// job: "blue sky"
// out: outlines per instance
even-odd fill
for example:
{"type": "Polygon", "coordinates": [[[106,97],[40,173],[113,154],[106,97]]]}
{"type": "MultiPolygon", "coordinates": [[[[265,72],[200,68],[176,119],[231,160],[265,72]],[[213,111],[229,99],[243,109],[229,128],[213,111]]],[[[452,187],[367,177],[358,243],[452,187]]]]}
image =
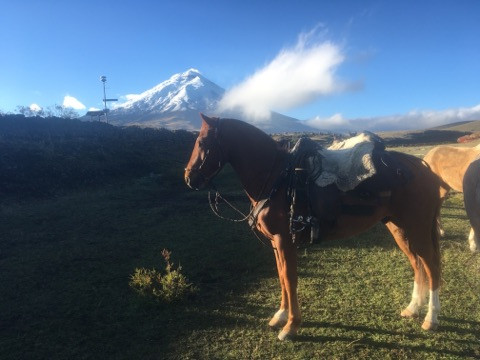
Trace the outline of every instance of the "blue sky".
{"type": "MultiPolygon", "coordinates": [[[[319,51],[318,65],[327,67],[324,72],[318,71],[318,82],[323,82],[327,75],[333,86],[322,90],[312,88],[310,92],[297,81],[282,88],[272,83],[261,90],[271,95],[265,102],[273,109],[313,124],[331,126],[364,122],[392,122],[416,126],[480,117],[480,0],[397,1],[310,1],[254,0],[192,1],[179,0],[169,1],[8,1],[0,0],[0,111],[14,111],[17,106],[36,104],[45,107],[62,104],[66,96],[77,100],[87,108],[102,107],[101,74],[108,77],[108,97],[118,97],[147,90],[175,74],[193,68],[200,70],[204,76],[228,90],[241,88],[244,94],[259,91],[249,86],[268,78],[263,70],[270,69],[270,75],[279,80],[271,65],[278,62],[282,54],[294,54],[292,70],[308,65],[301,58],[310,55],[327,44],[333,48],[337,57],[331,62],[319,51]],[[299,101],[284,101],[291,98],[299,101]]],[[[304,71],[315,72],[315,57],[304,71]]]]}

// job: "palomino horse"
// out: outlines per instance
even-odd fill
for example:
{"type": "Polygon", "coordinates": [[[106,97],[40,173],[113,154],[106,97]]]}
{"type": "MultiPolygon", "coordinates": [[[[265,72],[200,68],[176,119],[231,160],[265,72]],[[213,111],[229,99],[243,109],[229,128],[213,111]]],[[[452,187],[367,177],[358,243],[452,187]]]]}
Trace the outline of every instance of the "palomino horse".
{"type": "MultiPolygon", "coordinates": [[[[293,242],[289,224],[289,204],[287,198],[287,183],[280,181],[290,154],[279,146],[271,137],[253,126],[239,120],[210,118],[201,114],[202,126],[189,161],[185,170],[184,178],[188,186],[197,190],[205,187],[227,162],[231,164],[239,178],[254,208],[262,202],[256,218],[256,229],[270,240],[274,251],[281,288],[281,300],[279,308],[268,324],[274,328],[282,328],[277,338],[283,340],[296,334],[301,324],[301,317],[297,295],[297,245],[293,242]]],[[[414,156],[389,151],[388,155],[394,158],[414,175],[407,183],[393,189],[388,199],[374,203],[370,212],[362,215],[340,213],[325,235],[324,239],[333,239],[351,236],[366,230],[380,221],[384,222],[400,248],[407,256],[414,271],[414,283],[411,302],[400,314],[404,317],[413,317],[418,315],[421,308],[425,303],[428,291],[426,284],[428,280],[429,292],[428,312],[421,327],[426,330],[434,330],[438,327],[440,268],[440,255],[436,223],[440,206],[439,195],[439,180],[421,160],[414,156]]],[[[322,207],[329,187],[310,197],[310,201],[314,214],[331,211],[322,207]]],[[[343,193],[342,198],[349,198],[348,193],[343,193]]]]}
{"type": "MultiPolygon", "coordinates": [[[[433,148],[425,155],[424,159],[429,165],[433,172],[443,181],[440,190],[440,196],[443,201],[451,189],[460,192],[464,192],[464,188],[463,182],[467,169],[470,165],[480,154],[480,145],[473,147],[460,147],[441,145],[433,148]]],[[[470,221],[472,225],[469,236],[469,246],[472,251],[480,250],[480,241],[477,237],[474,228],[480,233],[480,227],[474,227],[472,223],[478,220],[474,220],[470,216],[470,221]]],[[[474,200],[475,196],[474,193],[469,192],[468,196],[464,193],[464,201],[470,205],[469,210],[470,214],[473,214],[475,205],[474,200]]],[[[476,180],[473,173],[469,176],[472,180],[476,180]]]]}

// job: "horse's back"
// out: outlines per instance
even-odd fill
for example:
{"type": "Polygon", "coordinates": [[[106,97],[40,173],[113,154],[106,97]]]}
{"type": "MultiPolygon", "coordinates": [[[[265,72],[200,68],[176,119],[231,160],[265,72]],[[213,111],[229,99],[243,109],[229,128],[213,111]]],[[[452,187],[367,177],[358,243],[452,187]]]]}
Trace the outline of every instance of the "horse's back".
{"type": "Polygon", "coordinates": [[[401,224],[417,222],[427,223],[435,217],[440,206],[439,197],[440,182],[438,178],[420,158],[403,153],[391,151],[385,151],[382,158],[385,168],[380,170],[383,174],[377,174],[361,183],[357,188],[347,192],[342,192],[334,185],[322,188],[316,187],[310,192],[313,196],[312,210],[322,225],[328,230],[325,238],[332,239],[345,237],[366,230],[381,220],[391,219],[401,224]]]}
{"type": "Polygon", "coordinates": [[[404,157],[405,154],[392,151],[386,151],[383,149],[376,151],[374,149],[372,156],[375,169],[375,175],[365,180],[358,186],[358,190],[363,191],[367,188],[367,191],[375,193],[389,191],[406,184],[414,177],[414,172],[413,165],[408,163],[411,162],[416,163],[415,159],[409,156],[404,157]]]}
{"type": "Polygon", "coordinates": [[[480,149],[467,147],[460,147],[441,145],[433,148],[424,156],[424,161],[428,163],[434,173],[441,178],[444,183],[454,190],[462,192],[463,190],[463,177],[469,165],[480,152],[480,149]]]}

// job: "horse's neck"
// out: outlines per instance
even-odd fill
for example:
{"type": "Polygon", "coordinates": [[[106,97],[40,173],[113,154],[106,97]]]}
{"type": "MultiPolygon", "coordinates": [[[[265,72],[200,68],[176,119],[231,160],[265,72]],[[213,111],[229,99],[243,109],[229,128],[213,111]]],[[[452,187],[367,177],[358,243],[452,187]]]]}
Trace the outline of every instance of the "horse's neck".
{"type": "Polygon", "coordinates": [[[228,160],[237,174],[245,190],[252,201],[255,202],[268,195],[277,175],[277,168],[282,158],[282,154],[273,140],[264,134],[246,133],[242,133],[241,129],[236,130],[231,129],[225,139],[228,149],[228,160]]]}

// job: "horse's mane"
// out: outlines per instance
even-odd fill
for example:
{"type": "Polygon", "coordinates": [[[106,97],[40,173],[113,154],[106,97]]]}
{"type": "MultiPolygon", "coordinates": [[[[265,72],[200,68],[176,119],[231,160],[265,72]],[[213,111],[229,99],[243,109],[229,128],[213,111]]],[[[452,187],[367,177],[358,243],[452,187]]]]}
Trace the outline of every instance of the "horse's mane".
{"type": "Polygon", "coordinates": [[[234,136],[237,137],[248,136],[249,141],[255,140],[262,144],[270,146],[280,150],[282,149],[279,145],[271,136],[267,134],[263,131],[256,127],[246,122],[240,120],[228,118],[220,118],[220,131],[222,134],[222,129],[227,128],[231,131],[234,136]]]}

